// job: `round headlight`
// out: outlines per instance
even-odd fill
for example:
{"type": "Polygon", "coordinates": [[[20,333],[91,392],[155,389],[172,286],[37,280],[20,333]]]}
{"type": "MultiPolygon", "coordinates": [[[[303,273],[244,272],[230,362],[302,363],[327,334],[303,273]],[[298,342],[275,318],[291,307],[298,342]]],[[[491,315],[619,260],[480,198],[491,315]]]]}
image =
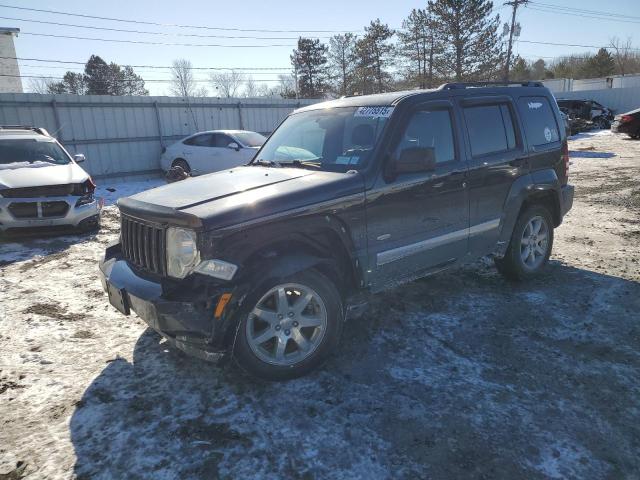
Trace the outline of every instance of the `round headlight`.
{"type": "Polygon", "coordinates": [[[182,228],[170,227],[167,231],[167,235],[166,239],[167,245],[167,275],[177,278],[183,278],[200,262],[200,257],[196,241],[197,237],[194,231],[182,228]]]}

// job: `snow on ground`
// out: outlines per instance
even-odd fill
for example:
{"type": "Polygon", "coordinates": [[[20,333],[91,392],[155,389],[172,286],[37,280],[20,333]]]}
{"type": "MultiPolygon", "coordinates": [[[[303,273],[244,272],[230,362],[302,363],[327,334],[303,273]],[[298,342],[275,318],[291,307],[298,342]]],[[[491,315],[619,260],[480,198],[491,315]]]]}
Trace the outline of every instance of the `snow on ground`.
{"type": "Polygon", "coordinates": [[[640,469],[640,179],[640,143],[603,132],[581,134],[571,141],[571,152],[601,153],[591,157],[572,154],[571,178],[577,189],[574,208],[557,231],[553,259],[544,277],[526,284],[510,284],[497,275],[488,261],[409,284],[376,297],[367,315],[347,324],[340,350],[321,371],[290,383],[266,384],[246,378],[232,365],[216,367],[173,351],[139,319],[122,316],[109,305],[98,280],[96,264],[105,246],[118,235],[118,219],[114,199],[156,185],[158,181],[103,184],[98,191],[107,197],[103,229],[97,235],[14,240],[0,244],[0,474],[10,472],[10,478],[152,478],[156,479],[247,478],[364,478],[492,478],[636,478],[640,469]]]}

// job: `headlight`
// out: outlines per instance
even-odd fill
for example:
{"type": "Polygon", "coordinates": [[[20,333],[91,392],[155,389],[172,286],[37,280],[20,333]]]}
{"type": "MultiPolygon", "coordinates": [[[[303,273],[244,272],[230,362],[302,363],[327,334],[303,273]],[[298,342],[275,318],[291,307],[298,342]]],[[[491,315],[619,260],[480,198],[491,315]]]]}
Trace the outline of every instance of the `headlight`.
{"type": "Polygon", "coordinates": [[[168,275],[176,278],[183,278],[200,262],[200,255],[197,247],[196,238],[196,234],[194,231],[182,228],[170,227],[167,231],[167,235],[166,239],[167,245],[167,271],[168,275]]]}

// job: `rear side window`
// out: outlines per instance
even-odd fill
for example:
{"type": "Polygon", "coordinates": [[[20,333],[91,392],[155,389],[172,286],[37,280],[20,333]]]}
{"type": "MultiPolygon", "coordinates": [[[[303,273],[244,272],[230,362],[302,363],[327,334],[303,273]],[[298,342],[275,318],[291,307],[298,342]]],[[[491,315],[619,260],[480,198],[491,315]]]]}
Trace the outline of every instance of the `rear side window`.
{"type": "Polygon", "coordinates": [[[465,119],[469,135],[472,153],[474,157],[488,154],[502,152],[516,148],[516,140],[513,121],[509,107],[505,104],[494,104],[492,105],[486,105],[467,107],[464,108],[465,119]]]}
{"type": "Polygon", "coordinates": [[[557,142],[560,140],[558,126],[551,105],[546,97],[521,97],[518,101],[518,106],[522,119],[526,136],[530,145],[535,146],[540,146],[557,142]]]}
{"type": "Polygon", "coordinates": [[[208,147],[212,146],[213,139],[211,134],[202,134],[190,138],[182,142],[187,145],[195,146],[208,147]]]}

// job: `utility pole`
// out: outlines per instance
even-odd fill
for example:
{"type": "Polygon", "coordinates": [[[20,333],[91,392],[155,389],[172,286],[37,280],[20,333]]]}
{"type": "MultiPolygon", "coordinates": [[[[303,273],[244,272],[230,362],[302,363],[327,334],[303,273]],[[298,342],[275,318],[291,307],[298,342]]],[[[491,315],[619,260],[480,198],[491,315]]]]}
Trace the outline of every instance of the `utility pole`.
{"type": "Polygon", "coordinates": [[[512,7],[512,15],[511,24],[509,30],[509,36],[507,54],[504,77],[504,82],[509,81],[509,74],[512,51],[513,38],[516,27],[516,15],[518,7],[527,3],[528,3],[528,0],[513,0],[509,1],[505,1],[504,5],[508,5],[512,7]]]}

